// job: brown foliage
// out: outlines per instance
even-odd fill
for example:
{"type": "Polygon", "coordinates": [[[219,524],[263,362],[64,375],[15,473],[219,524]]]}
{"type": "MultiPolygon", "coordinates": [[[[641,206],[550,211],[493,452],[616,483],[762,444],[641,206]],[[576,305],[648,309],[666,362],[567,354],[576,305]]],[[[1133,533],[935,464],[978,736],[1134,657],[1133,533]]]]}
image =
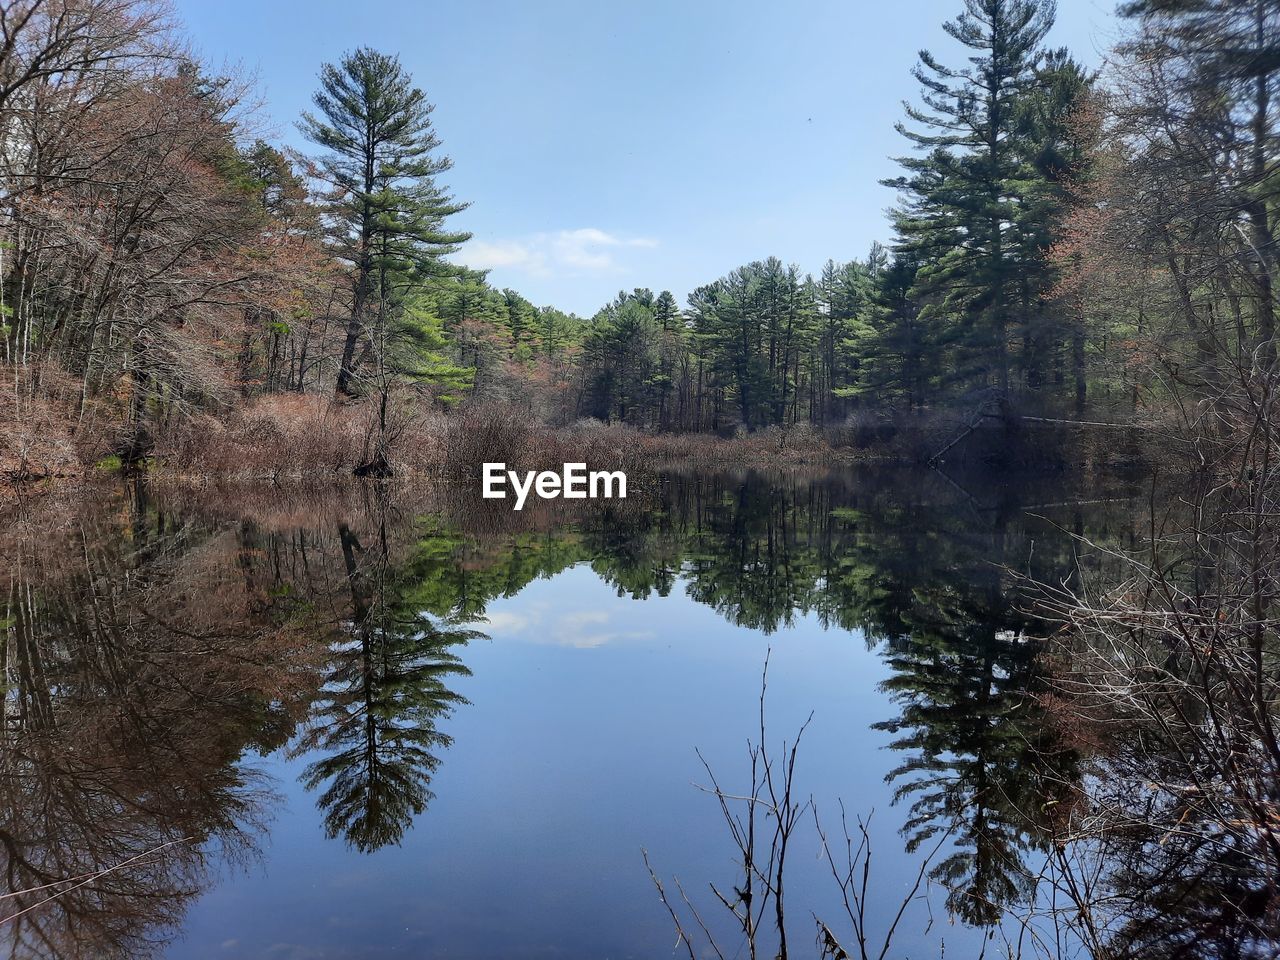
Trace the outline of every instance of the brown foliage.
{"type": "MultiPolygon", "coordinates": [[[[314,689],[324,635],[285,604],[250,530],[167,523],[165,514],[116,493],[45,514],[25,514],[0,529],[0,547],[9,561],[0,607],[5,669],[10,681],[0,753],[0,815],[6,895],[0,925],[0,948],[13,957],[136,958],[154,955],[208,880],[211,852],[237,859],[250,851],[267,793],[251,772],[235,765],[248,745],[267,750],[297,722],[314,689]]],[[[341,567],[318,548],[311,553],[312,570],[340,582],[341,567]]]]}
{"type": "Polygon", "coordinates": [[[0,490],[7,483],[78,476],[82,471],[69,421],[65,413],[45,391],[35,389],[25,376],[16,383],[10,382],[0,389],[0,490]]]}

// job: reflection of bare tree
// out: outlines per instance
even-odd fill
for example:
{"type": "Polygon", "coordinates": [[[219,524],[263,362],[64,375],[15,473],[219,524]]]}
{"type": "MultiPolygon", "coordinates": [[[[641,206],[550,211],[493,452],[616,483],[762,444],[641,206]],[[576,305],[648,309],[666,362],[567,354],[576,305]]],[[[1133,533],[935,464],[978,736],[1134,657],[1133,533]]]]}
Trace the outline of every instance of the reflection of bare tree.
{"type": "Polygon", "coordinates": [[[1182,407],[1188,417],[1178,431],[1193,456],[1177,500],[1165,503],[1152,494],[1146,550],[1107,549],[1082,537],[1082,549],[1106,556],[1113,569],[1106,578],[1064,585],[1051,599],[1063,621],[1058,678],[1063,713],[1087,747],[1090,772],[1063,842],[1074,858],[1062,857],[1059,887],[1068,891],[1082,936],[1103,956],[1155,958],[1272,958],[1280,956],[1280,648],[1280,522],[1280,483],[1275,371],[1258,371],[1246,364],[1223,364],[1223,380],[1198,385],[1207,400],[1182,407]]]}
{"type": "Polygon", "coordinates": [[[79,519],[53,539],[41,527],[33,538],[8,544],[12,561],[0,611],[0,656],[7,684],[0,737],[0,860],[5,898],[0,903],[0,941],[13,957],[102,958],[151,956],[178,925],[189,901],[207,885],[211,864],[250,853],[268,795],[264,783],[239,761],[247,749],[272,750],[288,736],[307,700],[314,643],[296,620],[269,616],[273,601],[244,574],[257,547],[237,531],[178,526],[139,503],[121,503],[119,513],[79,519]]]}

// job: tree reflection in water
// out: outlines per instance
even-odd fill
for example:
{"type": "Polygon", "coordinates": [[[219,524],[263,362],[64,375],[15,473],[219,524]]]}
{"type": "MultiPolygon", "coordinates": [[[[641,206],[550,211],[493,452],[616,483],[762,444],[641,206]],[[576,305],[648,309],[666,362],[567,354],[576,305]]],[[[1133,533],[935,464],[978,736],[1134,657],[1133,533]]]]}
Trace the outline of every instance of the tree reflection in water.
{"type": "Polygon", "coordinates": [[[6,600],[0,607],[6,686],[0,760],[0,845],[6,897],[0,907],[4,916],[21,915],[0,928],[0,941],[13,957],[131,958],[151,956],[181,922],[187,903],[207,886],[214,864],[249,857],[271,799],[267,786],[241,758],[279,748],[305,709],[313,640],[274,614],[261,591],[248,587],[238,568],[247,548],[238,532],[173,521],[135,501],[113,502],[111,511],[77,516],[50,532],[36,525],[9,538],[10,573],[6,600]],[[84,886],[67,881],[111,871],[84,886]]]}
{"type": "Polygon", "coordinates": [[[343,624],[342,636],[332,645],[323,683],[305,733],[292,751],[297,755],[320,755],[305,767],[304,782],[309,789],[323,789],[317,801],[325,811],[327,836],[342,837],[363,853],[396,843],[432,797],[429,782],[440,761],[438,753],[452,742],[436,725],[458,704],[467,702],[447,686],[452,677],[470,674],[452,648],[484,635],[464,626],[460,616],[435,617],[414,607],[412,594],[391,567],[384,517],[373,550],[367,550],[347,524],[338,531],[350,592],[351,620],[343,624]]]}
{"type": "MultiPolygon", "coordinates": [[[[1037,872],[1054,857],[1081,778],[1081,740],[1060,741],[1061,707],[1044,693],[1037,636],[1046,626],[1031,617],[1017,576],[1057,584],[1078,575],[1073,535],[1085,533],[1097,543],[1132,543],[1139,520],[1126,502],[1089,506],[1032,504],[1054,522],[1035,518],[1007,491],[974,498],[935,474],[673,476],[646,501],[498,512],[456,493],[419,503],[364,487],[316,495],[240,491],[235,497],[169,493],[152,503],[139,493],[28,518],[6,534],[10,578],[0,610],[5,678],[0,838],[9,915],[44,898],[36,888],[109,869],[172,840],[194,837],[64,895],[0,929],[15,957],[140,957],[156,952],[224,862],[245,862],[273,806],[269,785],[253,772],[252,757],[282,750],[301,761],[329,835],[365,853],[399,841],[432,799],[431,782],[450,743],[446,719],[466,701],[455,688],[468,671],[461,656],[494,598],[513,596],[534,580],[585,562],[621,595],[641,598],[681,590],[737,625],[772,633],[809,614],[831,629],[859,631],[892,669],[883,687],[897,714],[878,723],[901,758],[892,771],[908,851],[946,834],[951,839],[931,876],[946,887],[949,913],[970,925],[993,925],[1009,908],[1034,901],[1037,872]]],[[[1143,890],[1159,864],[1116,858],[1113,889],[1143,890]]],[[[1182,904],[1209,903],[1215,853],[1182,904]]],[[[1164,922],[1210,922],[1208,905],[1164,922]]]]}

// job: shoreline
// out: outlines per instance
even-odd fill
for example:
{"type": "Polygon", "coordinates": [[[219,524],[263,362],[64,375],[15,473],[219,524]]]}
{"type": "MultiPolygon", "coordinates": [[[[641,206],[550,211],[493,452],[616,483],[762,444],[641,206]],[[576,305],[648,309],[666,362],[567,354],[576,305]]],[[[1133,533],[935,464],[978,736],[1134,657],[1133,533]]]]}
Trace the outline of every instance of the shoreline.
{"type": "Polygon", "coordinates": [[[580,461],[593,470],[622,470],[641,478],[671,471],[849,466],[855,464],[903,466],[938,464],[998,471],[1091,473],[1130,470],[1151,462],[1158,435],[1149,423],[1100,424],[1014,415],[973,428],[957,410],[943,408],[897,416],[867,410],[861,420],[823,427],[805,423],[726,435],[686,432],[649,432],[624,424],[585,420],[555,427],[537,421],[514,404],[478,404],[449,413],[400,402],[383,415],[369,402],[343,403],[312,396],[264,397],[218,417],[206,413],[174,422],[143,422],[131,429],[118,422],[75,421],[50,404],[27,404],[26,416],[9,418],[0,431],[0,506],[123,475],[196,485],[228,483],[326,485],[351,479],[398,480],[469,479],[479,486],[483,462],[504,462],[516,470],[553,470],[580,461]]]}

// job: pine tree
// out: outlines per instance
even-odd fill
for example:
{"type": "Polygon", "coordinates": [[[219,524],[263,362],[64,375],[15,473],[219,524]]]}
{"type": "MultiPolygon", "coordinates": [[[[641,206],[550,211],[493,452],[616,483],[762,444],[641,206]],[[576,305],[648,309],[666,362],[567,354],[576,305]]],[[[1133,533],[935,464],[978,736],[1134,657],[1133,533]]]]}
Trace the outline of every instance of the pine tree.
{"type": "Polygon", "coordinates": [[[441,143],[429,119],[433,107],[396,58],[364,47],[321,69],[320,86],[313,99],[319,114],[305,113],[299,129],[325,152],[318,162],[322,178],[331,188],[326,205],[334,252],[352,268],[352,302],[336,384],[338,394],[354,395],[360,358],[379,352],[382,333],[406,288],[429,278],[454,275],[458,270],[443,260],[471,235],[445,229],[445,220],[467,206],[453,200],[435,178],[452,167],[449,158],[435,154],[441,143]],[[365,352],[357,359],[356,350],[363,338],[365,352]]]}
{"type": "Polygon", "coordinates": [[[505,316],[505,323],[510,333],[512,348],[512,356],[518,359],[528,359],[532,352],[530,343],[535,311],[533,305],[516,291],[508,288],[501,291],[505,316]]]}
{"type": "Polygon", "coordinates": [[[654,303],[654,315],[657,322],[663,331],[670,331],[680,328],[683,323],[683,318],[679,307],[673,294],[669,290],[664,290],[659,294],[654,303]]]}
{"type": "Polygon", "coordinates": [[[584,396],[580,405],[588,414],[607,421],[614,419],[642,426],[652,426],[656,423],[662,389],[659,355],[659,330],[654,315],[655,298],[650,290],[638,289],[630,293],[620,292],[617,298],[594,316],[584,340],[584,396]]]}
{"type": "Polygon", "coordinates": [[[768,376],[762,349],[762,331],[759,317],[760,267],[758,263],[736,269],[719,282],[713,317],[714,365],[718,380],[734,391],[742,425],[748,429],[758,426],[764,420],[769,389],[768,376]]]}
{"type": "Polygon", "coordinates": [[[1029,175],[1016,130],[1020,99],[1033,90],[1042,53],[1039,46],[1054,20],[1053,0],[965,0],[965,11],[943,26],[948,34],[972,52],[967,68],[952,69],[924,50],[914,74],[922,86],[923,108],[907,107],[908,118],[923,128],[923,132],[898,124],[899,131],[926,153],[899,159],[908,175],[884,182],[902,192],[904,200],[894,216],[900,254],[919,263],[914,296],[921,301],[923,320],[946,329],[937,342],[953,344],[952,358],[958,377],[970,385],[992,380],[1003,391],[1010,387],[1009,328],[1014,318],[1018,278],[1037,265],[1018,261],[1017,233],[1024,225],[1023,203],[1029,175]]]}
{"type": "Polygon", "coordinates": [[[579,317],[564,312],[554,307],[547,306],[538,309],[535,321],[538,336],[540,352],[543,357],[552,360],[562,360],[571,344],[577,343],[583,322],[579,317]]]}
{"type": "Polygon", "coordinates": [[[685,338],[684,318],[674,296],[670,291],[663,290],[655,300],[653,310],[658,339],[658,369],[655,380],[658,397],[657,426],[667,428],[674,422],[683,423],[688,387],[688,350],[685,338]],[[672,409],[677,399],[679,409],[672,409]]]}
{"type": "Polygon", "coordinates": [[[1083,411],[1083,329],[1079,321],[1069,322],[1061,305],[1055,302],[1054,288],[1060,276],[1048,253],[1059,238],[1069,207],[1066,185],[1069,180],[1079,180],[1087,174],[1088,160],[1083,142],[1075,128],[1075,113],[1090,89],[1093,79],[1064,49],[1049,51],[1037,72],[1037,84],[1018,102],[1017,139],[1028,173],[1013,258],[1023,266],[1017,293],[1021,323],[1021,359],[1027,388],[1034,390],[1048,389],[1051,366],[1054,388],[1065,386],[1065,359],[1068,351],[1072,354],[1078,413],[1083,411]]]}
{"type": "Polygon", "coordinates": [[[933,390],[939,371],[938,357],[940,353],[933,329],[921,319],[919,306],[913,297],[920,265],[912,256],[900,252],[896,254],[878,275],[869,331],[848,348],[860,355],[864,371],[857,383],[841,393],[845,395],[866,396],[886,406],[900,400],[911,410],[923,405],[933,390]]]}
{"type": "MultiPolygon", "coordinates": [[[[864,372],[865,344],[874,293],[874,283],[869,264],[855,260],[842,265],[830,259],[823,267],[815,289],[818,318],[814,334],[813,373],[818,396],[815,422],[824,423],[836,418],[843,407],[842,398],[861,395],[855,388],[864,372]]],[[[872,257],[879,257],[878,246],[872,250],[872,257]]]]}

